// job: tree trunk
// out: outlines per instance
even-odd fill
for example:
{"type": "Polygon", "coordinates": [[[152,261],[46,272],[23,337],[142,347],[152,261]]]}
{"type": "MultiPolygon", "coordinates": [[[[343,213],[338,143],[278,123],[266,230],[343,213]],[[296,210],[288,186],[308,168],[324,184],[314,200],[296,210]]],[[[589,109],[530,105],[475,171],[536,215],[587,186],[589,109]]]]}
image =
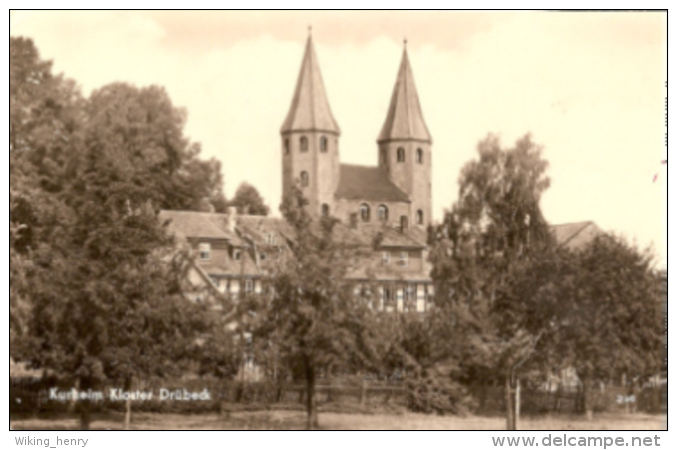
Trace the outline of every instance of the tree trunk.
{"type": "Polygon", "coordinates": [[[585,413],[587,419],[592,421],[593,415],[593,405],[590,396],[590,382],[585,378],[582,382],[582,395],[581,397],[582,409],[585,413]]]}
{"type": "Polygon", "coordinates": [[[317,409],[315,397],[315,391],[316,387],[315,384],[316,380],[315,369],[309,363],[306,367],[306,398],[307,420],[307,430],[312,430],[318,427],[318,422],[317,409]]]}
{"type": "MultiPolygon", "coordinates": [[[[80,426],[81,430],[89,430],[91,422],[91,416],[90,399],[83,399],[78,401],[77,407],[78,405],[80,420],[80,426]]],[[[92,386],[86,378],[80,378],[78,383],[81,390],[86,390],[92,386]]]]}
{"type": "Polygon", "coordinates": [[[521,389],[519,377],[516,381],[515,394],[514,418],[514,430],[518,430],[519,428],[520,411],[521,397],[521,389]]]}
{"type": "Polygon", "coordinates": [[[511,383],[511,375],[509,370],[506,374],[505,386],[506,408],[506,430],[515,430],[514,421],[514,414],[513,395],[511,383]]]}
{"type": "MultiPolygon", "coordinates": [[[[126,404],[124,422],[124,430],[129,430],[131,421],[131,401],[128,394],[126,401],[126,404]]],[[[127,393],[131,390],[132,384],[132,378],[130,377],[125,378],[124,389],[127,393]]]]}

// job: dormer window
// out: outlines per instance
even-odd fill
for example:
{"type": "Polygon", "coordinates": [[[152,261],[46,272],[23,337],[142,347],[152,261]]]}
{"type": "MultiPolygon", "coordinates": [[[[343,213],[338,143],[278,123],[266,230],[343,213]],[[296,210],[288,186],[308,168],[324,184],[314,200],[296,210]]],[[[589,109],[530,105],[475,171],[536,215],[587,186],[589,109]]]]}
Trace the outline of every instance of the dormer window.
{"type": "Polygon", "coordinates": [[[303,153],[308,152],[308,141],[307,137],[303,136],[300,139],[300,151],[303,153]]]}
{"type": "Polygon", "coordinates": [[[408,252],[401,252],[400,255],[399,262],[398,260],[398,265],[402,267],[408,267],[408,262],[409,256],[408,252]]]}
{"type": "Polygon", "coordinates": [[[320,152],[322,153],[326,153],[328,149],[328,139],[324,136],[323,135],[320,139],[320,152]]]}
{"type": "Polygon", "coordinates": [[[234,249],[233,252],[233,259],[236,261],[240,261],[242,257],[242,251],[239,249],[234,249]]]}
{"type": "Polygon", "coordinates": [[[405,162],[405,150],[403,147],[399,147],[397,150],[397,161],[401,163],[404,162],[405,162]]]}
{"type": "Polygon", "coordinates": [[[199,256],[200,260],[210,260],[211,256],[211,245],[208,243],[200,243],[199,246],[199,256]]]}

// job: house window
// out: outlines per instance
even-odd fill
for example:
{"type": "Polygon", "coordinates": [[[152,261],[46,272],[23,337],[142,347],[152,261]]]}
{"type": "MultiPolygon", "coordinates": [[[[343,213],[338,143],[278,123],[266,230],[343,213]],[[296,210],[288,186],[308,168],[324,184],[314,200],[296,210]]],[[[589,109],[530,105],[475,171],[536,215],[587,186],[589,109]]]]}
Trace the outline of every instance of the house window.
{"type": "Polygon", "coordinates": [[[211,247],[209,243],[200,243],[199,246],[199,258],[202,260],[209,260],[211,257],[211,247]]]}
{"type": "Polygon", "coordinates": [[[290,152],[290,143],[288,138],[285,138],[284,141],[284,150],[285,154],[289,154],[290,152]]]}
{"type": "Polygon", "coordinates": [[[241,250],[239,249],[235,249],[233,252],[233,259],[237,261],[241,260],[241,250]]]}
{"type": "Polygon", "coordinates": [[[266,241],[268,245],[275,245],[276,243],[276,235],[273,233],[268,233],[266,236],[266,241]]]}
{"type": "Polygon", "coordinates": [[[301,186],[303,187],[307,187],[309,184],[309,176],[307,172],[306,171],[302,171],[300,175],[301,181],[301,186]]]}
{"type": "Polygon", "coordinates": [[[303,154],[304,153],[308,151],[308,141],[307,137],[303,136],[300,139],[300,150],[303,154]]]}
{"type": "Polygon", "coordinates": [[[405,150],[403,147],[399,147],[397,150],[397,161],[400,162],[405,162],[405,150]]]}
{"type": "Polygon", "coordinates": [[[381,221],[387,221],[388,219],[388,208],[384,205],[380,205],[378,208],[378,219],[381,221]]]}
{"type": "Polygon", "coordinates": [[[390,261],[390,252],[388,251],[383,251],[382,254],[382,264],[384,265],[388,265],[390,261]]]}
{"type": "Polygon", "coordinates": [[[424,214],[422,210],[418,210],[416,214],[416,220],[417,224],[422,225],[424,221],[424,214]]]}
{"type": "Polygon", "coordinates": [[[330,209],[328,204],[322,204],[321,209],[321,213],[323,217],[328,217],[330,213],[330,209]]]}
{"type": "Polygon", "coordinates": [[[253,292],[253,284],[254,284],[252,279],[246,279],[245,282],[245,293],[249,294],[253,292]]]}
{"type": "Polygon", "coordinates": [[[417,163],[422,164],[423,162],[423,150],[420,148],[418,148],[416,154],[416,161],[417,163]]]}
{"type": "Polygon", "coordinates": [[[398,265],[404,267],[408,267],[408,252],[402,252],[401,251],[399,260],[398,265]]]}
{"type": "Polygon", "coordinates": [[[260,259],[261,261],[265,261],[267,257],[268,256],[264,253],[260,253],[260,259]]]}
{"type": "Polygon", "coordinates": [[[370,218],[370,209],[369,205],[363,203],[360,207],[360,216],[362,221],[365,222],[369,222],[370,218]]]}
{"type": "Polygon", "coordinates": [[[320,139],[320,152],[325,153],[327,152],[328,148],[328,141],[326,137],[324,136],[323,135],[320,139]]]}
{"type": "Polygon", "coordinates": [[[403,232],[407,231],[408,227],[408,217],[406,216],[401,216],[400,221],[400,227],[402,232],[403,232]]]}

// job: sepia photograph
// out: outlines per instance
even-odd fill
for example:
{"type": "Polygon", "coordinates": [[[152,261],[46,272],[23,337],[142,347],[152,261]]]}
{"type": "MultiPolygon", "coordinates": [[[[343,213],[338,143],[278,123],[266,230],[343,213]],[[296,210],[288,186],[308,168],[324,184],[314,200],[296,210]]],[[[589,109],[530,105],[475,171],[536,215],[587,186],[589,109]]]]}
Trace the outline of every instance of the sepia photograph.
{"type": "Polygon", "coordinates": [[[102,434],[47,435],[25,431],[140,430],[482,430],[494,432],[479,447],[503,447],[506,431],[552,431],[523,446],[580,445],[660,446],[667,424],[667,23],[667,11],[452,10],[448,11],[326,10],[309,11],[11,10],[9,17],[9,426],[14,446],[85,445],[102,434]],[[590,430],[635,432],[601,437],[590,430]]]}

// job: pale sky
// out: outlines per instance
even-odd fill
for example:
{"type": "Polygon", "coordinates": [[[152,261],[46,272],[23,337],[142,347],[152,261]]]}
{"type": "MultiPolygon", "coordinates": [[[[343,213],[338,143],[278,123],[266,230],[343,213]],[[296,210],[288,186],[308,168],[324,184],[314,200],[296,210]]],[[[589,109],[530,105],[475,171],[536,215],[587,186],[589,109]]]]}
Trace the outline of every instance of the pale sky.
{"type": "Polygon", "coordinates": [[[122,81],[141,86],[156,84],[166,88],[175,106],[187,108],[188,120],[184,133],[193,141],[202,143],[203,156],[221,159],[227,196],[232,196],[239,183],[245,180],[256,186],[276,215],[281,195],[280,128],[291,102],[309,26],[313,27],[314,42],[333,114],[342,130],[339,144],[342,163],[377,164],[376,138],[384,120],[401,57],[403,37],[408,39],[409,55],[425,119],[433,139],[433,217],[438,221],[456,198],[458,174],[463,164],[476,157],[475,145],[490,132],[500,135],[506,147],[528,131],[544,147],[552,184],[541,202],[546,219],[553,224],[588,220],[646,246],[652,243],[661,261],[666,259],[667,212],[666,195],[667,168],[661,162],[668,153],[664,146],[667,14],[659,13],[456,12],[12,12],[10,35],[32,37],[44,59],[54,60],[54,71],[77,81],[86,95],[110,82],[122,81]]]}

